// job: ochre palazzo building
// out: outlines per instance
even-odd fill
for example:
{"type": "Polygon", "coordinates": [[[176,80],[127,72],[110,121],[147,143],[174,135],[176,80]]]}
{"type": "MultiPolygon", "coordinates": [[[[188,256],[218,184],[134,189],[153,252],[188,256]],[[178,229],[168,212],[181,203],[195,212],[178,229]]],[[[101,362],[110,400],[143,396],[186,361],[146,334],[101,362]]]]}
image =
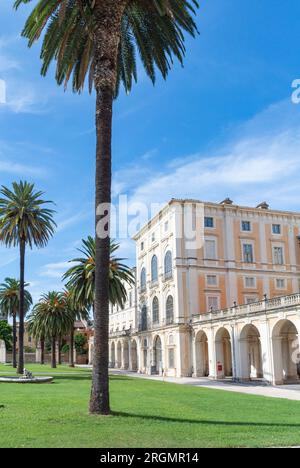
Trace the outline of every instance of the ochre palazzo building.
{"type": "MultiPolygon", "coordinates": [[[[173,199],[135,235],[136,249],[136,286],[128,289],[128,300],[124,310],[112,309],[110,317],[110,366],[150,374],[164,374],[168,376],[188,376],[218,378],[231,377],[243,380],[262,378],[273,383],[298,380],[298,335],[300,328],[300,297],[299,293],[300,269],[300,213],[271,210],[265,202],[255,208],[238,206],[228,199],[219,204],[190,200],[173,199]]],[[[89,354],[92,361],[92,340],[89,354]]]]}

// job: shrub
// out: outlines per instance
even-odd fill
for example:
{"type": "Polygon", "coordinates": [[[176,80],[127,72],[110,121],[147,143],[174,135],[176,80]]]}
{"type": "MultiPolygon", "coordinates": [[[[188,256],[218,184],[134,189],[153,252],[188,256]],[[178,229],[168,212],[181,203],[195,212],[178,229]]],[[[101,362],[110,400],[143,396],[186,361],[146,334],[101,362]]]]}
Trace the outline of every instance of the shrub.
{"type": "Polygon", "coordinates": [[[84,334],[78,333],[76,334],[75,335],[74,340],[75,346],[77,353],[82,354],[86,354],[87,350],[86,348],[87,342],[87,338],[84,334]]]}
{"type": "Polygon", "coordinates": [[[5,321],[1,320],[3,321],[0,321],[0,340],[3,340],[5,343],[7,350],[11,350],[13,338],[13,330],[11,326],[5,321]]]}
{"type": "Polygon", "coordinates": [[[67,343],[63,345],[61,349],[61,352],[65,354],[69,352],[70,346],[69,348],[69,343],[68,345],[67,343]]]}
{"type": "Polygon", "coordinates": [[[34,347],[26,346],[24,346],[24,352],[27,353],[34,353],[36,350],[34,347]]]}

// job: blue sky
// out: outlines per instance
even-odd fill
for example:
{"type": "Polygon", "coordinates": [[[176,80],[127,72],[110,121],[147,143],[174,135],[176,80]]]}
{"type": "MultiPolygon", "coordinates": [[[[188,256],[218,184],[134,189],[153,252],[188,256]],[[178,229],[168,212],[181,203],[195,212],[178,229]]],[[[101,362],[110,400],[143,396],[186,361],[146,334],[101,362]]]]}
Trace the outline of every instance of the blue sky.
{"type": "MultiPolygon", "coordinates": [[[[300,29],[300,0],[202,0],[197,19],[201,35],[195,40],[187,39],[187,55],[184,69],[176,64],[166,83],[159,78],[154,89],[140,67],[138,84],[129,96],[122,93],[115,105],[113,155],[114,179],[114,195],[127,194],[130,202],[163,203],[174,197],[192,197],[217,202],[229,195],[237,203],[253,206],[266,199],[273,208],[300,210],[300,157],[300,106],[291,103],[292,81],[300,77],[300,57],[297,45],[300,29]]],[[[6,82],[6,104],[0,104],[0,184],[10,185],[13,180],[27,179],[46,192],[46,198],[56,202],[58,230],[46,249],[27,253],[26,277],[35,300],[45,291],[62,287],[60,278],[68,260],[74,257],[81,240],[93,231],[94,161],[95,143],[94,128],[94,97],[85,93],[79,97],[56,86],[52,70],[47,78],[40,78],[39,44],[28,50],[25,41],[18,36],[31,5],[14,12],[11,0],[5,0],[0,3],[0,79],[6,82]]],[[[0,278],[18,275],[18,253],[0,246],[0,278]]],[[[134,262],[134,244],[122,239],[122,255],[134,262]]]]}

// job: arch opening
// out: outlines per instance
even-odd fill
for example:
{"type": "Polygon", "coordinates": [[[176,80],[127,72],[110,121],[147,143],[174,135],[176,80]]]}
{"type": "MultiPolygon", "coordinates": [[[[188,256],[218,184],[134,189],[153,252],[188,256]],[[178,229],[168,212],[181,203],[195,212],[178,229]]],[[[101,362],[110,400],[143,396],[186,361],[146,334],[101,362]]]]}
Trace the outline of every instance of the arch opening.
{"type": "Polygon", "coordinates": [[[196,367],[195,373],[196,377],[209,377],[209,362],[208,343],[208,339],[206,333],[202,331],[197,333],[195,340],[196,367]]]}
{"type": "Polygon", "coordinates": [[[217,376],[218,379],[223,379],[227,377],[233,377],[232,360],[232,351],[230,334],[226,328],[222,328],[218,330],[215,339],[216,354],[217,376]]]}
{"type": "Polygon", "coordinates": [[[244,380],[252,380],[259,379],[263,377],[263,367],[261,345],[261,339],[259,331],[254,325],[248,323],[243,329],[240,336],[240,349],[241,353],[242,373],[241,378],[244,380]]]}
{"type": "Polygon", "coordinates": [[[298,332],[296,326],[289,320],[285,319],[278,322],[274,327],[272,335],[273,355],[274,377],[274,384],[282,384],[295,382],[299,383],[300,368],[299,367],[299,345],[298,332]]]}
{"type": "Polygon", "coordinates": [[[160,374],[162,371],[162,344],[161,339],[158,335],[154,340],[153,351],[153,362],[152,373],[156,374],[160,374]]]}
{"type": "Polygon", "coordinates": [[[137,371],[138,369],[138,365],[137,348],[137,344],[135,340],[134,339],[131,343],[130,353],[131,355],[131,370],[133,371],[137,371]]]}

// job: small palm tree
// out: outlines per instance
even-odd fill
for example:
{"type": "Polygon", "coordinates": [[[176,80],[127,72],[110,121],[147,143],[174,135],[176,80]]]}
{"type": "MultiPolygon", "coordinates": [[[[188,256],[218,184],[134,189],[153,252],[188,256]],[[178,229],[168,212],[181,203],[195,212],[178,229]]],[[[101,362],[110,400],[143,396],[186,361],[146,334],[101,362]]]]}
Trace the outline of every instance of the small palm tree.
{"type": "Polygon", "coordinates": [[[64,293],[53,291],[42,295],[39,302],[34,307],[31,315],[29,318],[29,328],[35,339],[40,339],[42,335],[45,338],[51,340],[51,364],[52,368],[56,368],[56,343],[58,338],[68,333],[73,325],[74,321],[74,317],[67,304],[64,293]]]}
{"type": "MultiPolygon", "coordinates": [[[[136,53],[138,52],[147,74],[154,84],[156,77],[156,68],[165,79],[176,57],[182,65],[185,52],[185,41],[184,32],[194,36],[197,30],[193,17],[198,0],[38,0],[26,22],[22,35],[28,39],[29,46],[39,39],[44,31],[41,55],[42,63],[41,75],[46,75],[52,61],[57,61],[56,81],[66,86],[72,76],[73,91],[81,93],[87,78],[90,90],[94,87],[96,92],[96,129],[97,139],[96,152],[95,221],[96,233],[95,304],[94,319],[95,339],[92,389],[90,401],[90,411],[94,413],[109,414],[108,342],[109,334],[109,253],[110,249],[109,226],[111,194],[112,142],[112,128],[113,100],[117,95],[121,81],[128,93],[131,89],[133,81],[137,81],[137,68],[136,53]],[[103,222],[103,230],[98,229],[103,222]]],[[[32,0],[15,0],[15,8],[28,3],[32,0]]]]}
{"type": "Polygon", "coordinates": [[[66,302],[68,307],[70,311],[73,316],[73,321],[72,326],[69,333],[70,333],[69,359],[69,366],[74,368],[74,324],[76,320],[80,320],[89,321],[89,315],[88,308],[82,305],[82,302],[78,302],[75,296],[73,295],[71,290],[65,289],[64,292],[66,302]]]}
{"type": "MultiPolygon", "coordinates": [[[[20,306],[20,281],[13,278],[5,278],[4,283],[0,284],[0,309],[3,315],[7,316],[5,317],[11,316],[13,320],[13,367],[16,368],[17,366],[17,355],[16,351],[17,333],[17,316],[19,312],[20,306]]],[[[32,303],[32,299],[31,295],[28,290],[24,289],[24,313],[26,314],[29,310],[32,303]]],[[[29,285],[25,282],[24,287],[26,287],[29,285]]]]}
{"type": "MultiPolygon", "coordinates": [[[[82,240],[83,246],[79,251],[83,254],[83,257],[75,258],[69,262],[78,263],[71,267],[63,276],[63,280],[67,281],[67,288],[72,294],[78,305],[81,304],[87,308],[93,307],[95,298],[95,248],[96,246],[95,239],[90,236],[86,240],[82,240]]],[[[122,309],[127,299],[125,284],[134,284],[135,277],[130,268],[123,263],[124,259],[115,257],[115,253],[120,245],[111,240],[110,245],[109,284],[109,300],[112,305],[119,305],[122,309]]]]}
{"type": "Polygon", "coordinates": [[[3,185],[0,191],[0,242],[3,242],[7,247],[18,246],[20,254],[20,293],[19,316],[19,338],[18,343],[19,347],[18,364],[17,372],[22,374],[24,369],[24,327],[25,305],[25,294],[24,290],[25,282],[24,278],[25,270],[25,254],[26,246],[42,248],[47,244],[49,239],[54,233],[54,228],[56,225],[53,219],[53,215],[54,211],[43,206],[53,202],[42,200],[43,192],[35,190],[34,184],[22,181],[18,183],[14,182],[11,190],[3,185]]]}

